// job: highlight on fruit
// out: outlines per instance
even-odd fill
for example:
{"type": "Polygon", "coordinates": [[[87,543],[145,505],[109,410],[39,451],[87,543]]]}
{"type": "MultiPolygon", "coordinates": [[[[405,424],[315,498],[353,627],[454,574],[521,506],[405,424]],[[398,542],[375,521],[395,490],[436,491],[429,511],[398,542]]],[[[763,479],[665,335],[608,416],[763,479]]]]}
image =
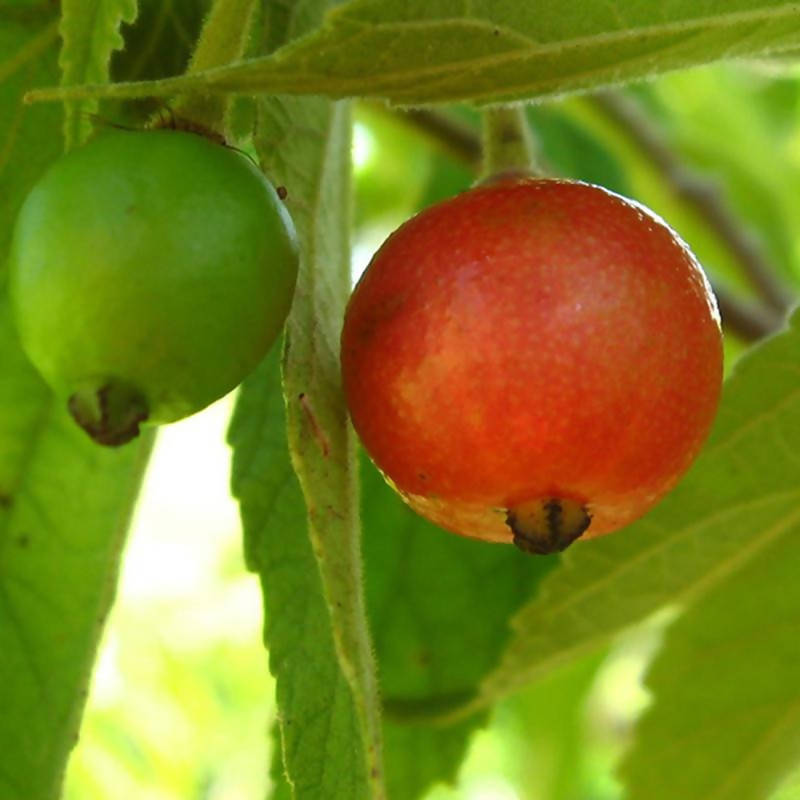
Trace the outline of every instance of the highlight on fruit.
{"type": "Polygon", "coordinates": [[[293,223],[275,189],[253,163],[240,153],[196,133],[172,130],[132,131],[108,131],[58,160],[35,185],[22,206],[13,233],[9,273],[9,295],[23,350],[81,427],[99,444],[118,446],[137,436],[141,425],[168,423],[195,413],[236,387],[266,354],[286,319],[294,292],[298,263],[298,248],[293,223]]]}
{"type": "Polygon", "coordinates": [[[720,319],[710,286],[689,248],[667,224],[643,206],[598,186],[576,181],[522,178],[481,186],[428,208],[402,225],[379,249],[354,290],[347,309],[341,341],[343,386],[352,421],[370,457],[411,508],[449,531],[490,541],[513,542],[524,551],[544,554],[562,550],[578,538],[587,539],[619,529],[645,514],[676,484],[698,454],[710,430],[719,401],[723,358],[720,319]]]}

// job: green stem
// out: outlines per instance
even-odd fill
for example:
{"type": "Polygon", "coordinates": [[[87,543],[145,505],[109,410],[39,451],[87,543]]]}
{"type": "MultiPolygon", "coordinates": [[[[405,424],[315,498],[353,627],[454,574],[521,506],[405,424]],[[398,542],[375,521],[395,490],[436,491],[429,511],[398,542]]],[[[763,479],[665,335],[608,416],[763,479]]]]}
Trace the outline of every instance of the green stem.
{"type": "MultiPolygon", "coordinates": [[[[206,19],[187,72],[189,74],[228,64],[243,57],[249,37],[250,28],[257,0],[215,0],[209,15],[206,19]]],[[[179,115],[217,132],[224,133],[231,102],[231,95],[194,93],[184,97],[178,104],[176,111],[179,115]]]]}
{"type": "Polygon", "coordinates": [[[536,143],[526,117],[524,105],[494,107],[486,110],[483,115],[483,174],[485,179],[507,174],[523,174],[533,176],[541,176],[545,173],[539,165],[536,143]]]}

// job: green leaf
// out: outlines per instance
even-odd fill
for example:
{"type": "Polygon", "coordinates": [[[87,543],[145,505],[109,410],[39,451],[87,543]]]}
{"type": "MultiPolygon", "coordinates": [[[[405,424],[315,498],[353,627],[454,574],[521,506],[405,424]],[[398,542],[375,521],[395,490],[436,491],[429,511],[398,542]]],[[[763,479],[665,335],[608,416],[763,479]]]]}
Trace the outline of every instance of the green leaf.
{"type": "Polygon", "coordinates": [[[442,727],[410,724],[398,725],[388,721],[384,729],[384,742],[385,746],[387,794],[392,800],[413,800],[424,796],[427,789],[437,783],[454,783],[460,766],[467,751],[471,735],[479,728],[486,724],[487,713],[480,713],[454,724],[442,727]]]}
{"type": "Polygon", "coordinates": [[[593,796],[597,788],[589,784],[597,781],[597,767],[593,771],[587,761],[590,750],[586,740],[587,716],[586,701],[608,653],[602,650],[558,669],[527,689],[500,704],[495,714],[495,724],[509,752],[509,763],[514,766],[516,782],[519,786],[537,786],[538,796],[552,800],[569,800],[593,796]]]}
{"type": "Polygon", "coordinates": [[[466,5],[448,0],[415,0],[411,2],[387,2],[383,0],[353,0],[332,11],[320,31],[287,47],[271,59],[241,65],[208,77],[212,86],[236,85],[239,89],[323,93],[333,96],[375,96],[409,104],[470,99],[489,102],[539,96],[640,78],[671,70],[728,58],[778,52],[798,46],[800,11],[795,4],[773,0],[714,0],[700,5],[690,0],[672,0],[666,3],[613,5],[596,0],[569,7],[555,0],[532,4],[483,0],[466,5]]]}
{"type": "Polygon", "coordinates": [[[111,603],[128,519],[150,447],[151,436],[120,450],[103,449],[91,442],[50,395],[21,354],[10,324],[7,302],[0,303],[0,362],[4,376],[0,384],[0,688],[0,796],[9,800],[41,800],[57,797],[67,756],[75,742],[93,660],[107,610],[111,603]]]}
{"type": "MultiPolygon", "coordinates": [[[[137,0],[61,0],[62,16],[59,32],[63,41],[59,62],[62,72],[62,86],[90,83],[104,83],[108,78],[110,60],[112,51],[120,49],[124,43],[118,29],[122,21],[133,22],[137,12],[137,0]]],[[[90,115],[98,110],[96,101],[85,101],[80,103],[68,103],[64,131],[67,148],[82,143],[91,131],[90,115]]]]}
{"type": "Polygon", "coordinates": [[[444,531],[411,511],[385,482],[374,466],[363,458],[363,500],[364,552],[367,571],[367,595],[376,648],[380,656],[381,687],[387,714],[399,721],[416,717],[415,709],[446,705],[473,694],[482,678],[494,666],[509,637],[508,618],[525,602],[534,596],[541,579],[558,564],[559,556],[529,558],[513,547],[467,539],[444,531]]]}
{"type": "Polygon", "coordinates": [[[563,567],[545,580],[541,594],[523,609],[514,620],[515,635],[497,670],[483,684],[481,698],[463,711],[468,712],[543,675],[557,666],[601,645],[617,632],[665,605],[689,601],[714,588],[779,540],[798,535],[800,488],[800,395],[797,390],[800,335],[797,314],[792,329],[751,350],[736,366],[725,387],[720,411],[711,439],[688,476],[655,510],[627,529],[599,539],[576,543],[564,558],[563,567]]]}
{"type": "Polygon", "coordinates": [[[796,49],[800,43],[800,10],[795,3],[778,0],[712,0],[699,4],[691,0],[670,0],[660,3],[610,4],[604,0],[590,0],[569,6],[558,0],[542,0],[535,4],[506,0],[476,0],[468,4],[443,0],[349,0],[329,13],[320,28],[268,56],[174,81],[123,88],[120,95],[141,96],[146,90],[162,95],[181,89],[276,93],[323,94],[332,97],[369,96],[409,104],[470,100],[488,103],[538,97],[638,79],[721,59],[773,55],[796,49]]]}
{"type": "Polygon", "coordinates": [[[349,225],[350,132],[351,126],[349,105],[317,99],[277,98],[260,102],[256,148],[268,175],[288,190],[287,204],[296,224],[301,245],[301,262],[295,299],[288,319],[283,370],[290,455],[305,496],[311,541],[318,563],[340,666],[352,692],[359,719],[372,795],[382,796],[380,713],[374,662],[363,599],[357,478],[354,443],[340,386],[339,337],[345,304],[350,292],[349,225]]]}
{"type": "Polygon", "coordinates": [[[800,769],[795,764],[795,769],[786,779],[781,785],[778,791],[770,797],[770,800],[800,800],[800,769]]]}
{"type": "Polygon", "coordinates": [[[319,27],[329,10],[342,0],[316,0],[301,3],[297,2],[280,0],[276,2],[269,0],[264,4],[264,45],[263,52],[268,53],[275,50],[285,43],[292,41],[305,35],[319,27]]]}
{"type": "MultiPolygon", "coordinates": [[[[269,499],[287,493],[288,499],[275,500],[254,524],[251,515],[259,508],[255,490],[247,493],[235,478],[235,491],[241,499],[246,530],[278,526],[282,537],[260,537],[260,546],[247,545],[251,560],[262,574],[270,625],[267,636],[277,683],[285,766],[297,797],[381,797],[379,707],[361,587],[358,514],[352,441],[338,384],[338,332],[349,287],[348,230],[349,115],[347,107],[324,102],[275,99],[261,102],[256,146],[271,178],[286,186],[302,249],[301,273],[285,345],[284,373],[289,434],[288,445],[303,494],[291,472],[274,400],[268,407],[263,400],[238,413],[241,420],[254,419],[257,432],[269,424],[270,470],[254,476],[258,494],[269,499]],[[291,566],[279,580],[271,573],[286,561],[291,566]],[[336,768],[331,770],[332,748],[342,749],[336,768]],[[302,615],[299,621],[287,609],[294,602],[302,615]],[[307,520],[311,539],[308,543],[300,520],[307,520]],[[289,628],[277,627],[279,618],[289,620],[289,628]],[[269,545],[268,557],[253,555],[269,545]]],[[[252,449],[239,421],[231,434],[244,456],[252,449]]],[[[247,385],[239,404],[247,403],[247,385]]]]}
{"type": "Polygon", "coordinates": [[[797,581],[797,566],[800,562],[800,522],[796,510],[766,529],[754,521],[754,538],[762,539],[762,545],[746,565],[725,575],[721,583],[674,624],[646,680],[655,701],[639,724],[634,746],[621,768],[631,800],[763,800],[800,759],[800,686],[797,679],[800,660],[800,586],[797,581]]]}
{"type": "MultiPolygon", "coordinates": [[[[290,513],[293,539],[302,539],[303,557],[291,560],[305,586],[287,596],[289,602],[308,597],[316,612],[293,632],[301,647],[295,669],[298,681],[288,671],[283,683],[289,691],[296,686],[311,690],[307,701],[318,704],[293,730],[285,710],[288,703],[304,699],[281,694],[281,679],[277,668],[280,723],[287,776],[298,797],[384,797],[379,704],[375,671],[362,589],[357,480],[354,444],[339,383],[338,338],[350,284],[349,224],[351,119],[349,106],[318,99],[301,100],[275,97],[258,102],[255,147],[267,175],[286,190],[302,251],[295,299],[287,324],[282,365],[286,411],[286,441],[280,439],[284,454],[287,445],[294,473],[288,484],[303,491],[295,494],[290,513]],[[336,743],[342,751],[343,779],[334,796],[322,785],[330,776],[331,748],[336,743]],[[316,780],[299,787],[298,775],[305,777],[310,769],[316,772],[316,780]],[[321,737],[314,741],[306,734],[305,727],[315,726],[321,737]],[[307,521],[309,542],[298,528],[300,520],[307,521]],[[305,650],[316,653],[315,663],[309,665],[305,650]],[[332,650],[316,651],[318,641],[332,650]]],[[[267,50],[286,37],[303,33],[329,5],[323,0],[296,7],[277,3],[266,6],[267,50]]],[[[272,582],[265,586],[265,606],[275,602],[272,582]]],[[[267,632],[274,669],[277,665],[273,637],[267,632]]]]}
{"type": "Polygon", "coordinates": [[[419,721],[436,710],[460,705],[474,694],[481,679],[495,664],[509,636],[508,618],[535,592],[541,579],[558,563],[558,557],[528,558],[515,548],[467,539],[443,531],[411,511],[388,485],[365,457],[362,462],[362,507],[368,607],[379,664],[381,691],[387,719],[384,727],[387,791],[392,800],[416,798],[433,783],[453,780],[462,761],[471,733],[486,721],[482,713],[450,726],[426,726],[419,721]]]}
{"type": "MultiPolygon", "coordinates": [[[[229,436],[234,452],[232,486],[241,508],[248,565],[260,574],[266,619],[265,640],[269,650],[271,670],[277,678],[277,700],[284,769],[297,800],[350,800],[367,796],[366,767],[355,708],[337,660],[330,619],[317,564],[306,532],[304,499],[289,459],[279,369],[280,350],[278,346],[241,388],[229,436]]],[[[287,781],[278,781],[277,797],[286,797],[287,781]]]]}
{"type": "Polygon", "coordinates": [[[282,753],[282,746],[280,736],[280,727],[276,722],[272,728],[272,745],[273,749],[270,773],[270,777],[272,786],[268,796],[270,800],[292,800],[292,787],[288,780],[283,766],[282,753]]]}
{"type": "Polygon", "coordinates": [[[8,9],[0,9],[0,177],[2,188],[0,192],[0,285],[4,282],[5,260],[14,219],[23,200],[33,183],[43,170],[62,150],[59,137],[52,135],[61,123],[61,112],[57,105],[43,104],[28,107],[22,103],[23,93],[32,87],[58,81],[57,52],[58,31],[56,14],[45,15],[40,10],[35,18],[13,13],[8,9]]]}
{"type": "Polygon", "coordinates": [[[212,0],[138,0],[139,9],[135,22],[131,27],[123,28],[124,47],[113,52],[111,59],[111,72],[113,80],[142,80],[180,74],[186,67],[210,5],[212,0]]]}
{"type": "MultiPolygon", "coordinates": [[[[70,420],[23,356],[11,324],[7,299],[0,288],[0,590],[0,787],[0,796],[12,800],[42,800],[57,796],[67,756],[75,741],[93,659],[106,612],[111,604],[125,529],[152,440],[148,435],[135,444],[117,451],[100,449],[70,420]]],[[[48,163],[61,152],[60,138],[52,133],[59,128],[60,110],[22,106],[21,95],[27,88],[57,79],[57,26],[51,11],[23,8],[0,10],[0,178],[0,264],[4,261],[14,217],[27,191],[48,163]]]]}

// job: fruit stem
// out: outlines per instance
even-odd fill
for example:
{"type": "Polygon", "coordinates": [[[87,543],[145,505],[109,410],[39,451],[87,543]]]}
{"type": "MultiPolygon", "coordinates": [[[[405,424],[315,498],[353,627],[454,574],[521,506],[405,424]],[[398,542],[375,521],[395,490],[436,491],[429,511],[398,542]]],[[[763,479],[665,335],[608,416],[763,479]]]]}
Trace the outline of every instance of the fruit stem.
{"type": "Polygon", "coordinates": [[[545,173],[539,162],[537,145],[532,131],[528,123],[524,105],[494,107],[486,110],[483,115],[483,182],[491,182],[498,178],[516,174],[534,177],[542,177],[545,173]]]}
{"type": "MultiPolygon", "coordinates": [[[[243,56],[248,41],[256,0],[215,0],[206,19],[186,74],[188,74],[224,65],[237,60],[243,56]]],[[[226,127],[226,122],[232,100],[232,95],[191,93],[185,96],[177,105],[176,114],[224,135],[226,127]]]]}

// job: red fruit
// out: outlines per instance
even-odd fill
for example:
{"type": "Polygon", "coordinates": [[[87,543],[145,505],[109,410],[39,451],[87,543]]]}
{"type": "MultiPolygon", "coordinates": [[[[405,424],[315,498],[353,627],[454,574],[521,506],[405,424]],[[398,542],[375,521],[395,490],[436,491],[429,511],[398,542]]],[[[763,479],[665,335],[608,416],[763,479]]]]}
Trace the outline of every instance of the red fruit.
{"type": "Polygon", "coordinates": [[[718,404],[722,370],[721,330],[716,303],[701,269],[687,247],[667,225],[643,207],[597,186],[560,180],[520,180],[477,188],[423,211],[392,234],[376,254],[350,299],[341,339],[344,388],[353,423],[372,459],[404,498],[420,514],[456,533],[493,541],[511,541],[535,553],[562,549],[586,530],[586,539],[613,531],[641,516],[672,488],[696,456],[709,431],[718,404]]]}

